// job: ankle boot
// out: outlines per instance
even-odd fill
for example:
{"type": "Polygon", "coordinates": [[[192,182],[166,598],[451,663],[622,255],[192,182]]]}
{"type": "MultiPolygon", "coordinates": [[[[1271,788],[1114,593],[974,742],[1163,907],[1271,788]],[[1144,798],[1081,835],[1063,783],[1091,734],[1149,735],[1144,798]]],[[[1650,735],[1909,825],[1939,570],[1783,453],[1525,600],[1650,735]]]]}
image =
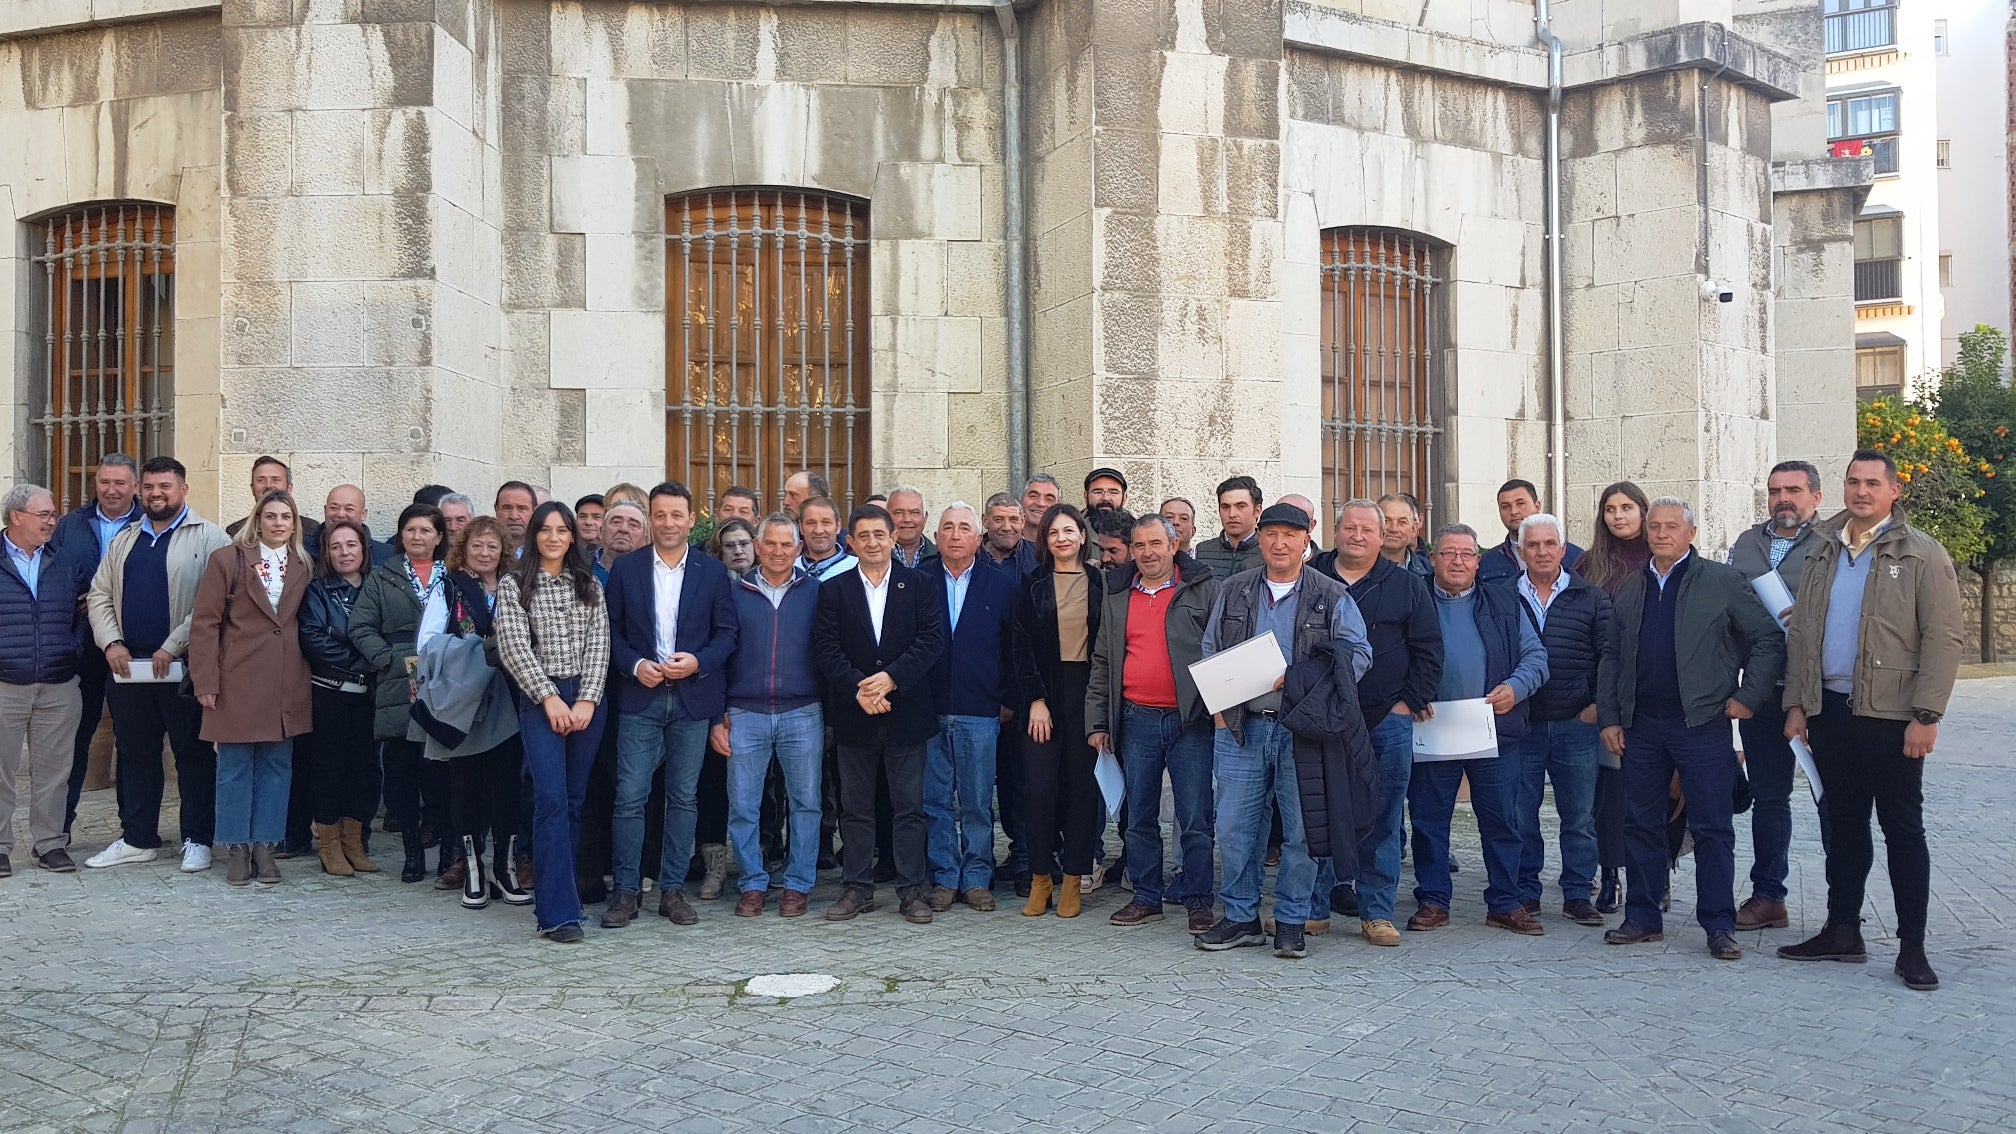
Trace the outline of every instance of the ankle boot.
{"type": "Polygon", "coordinates": [[[468,874],[466,859],[459,855],[460,847],[454,848],[456,853],[451,854],[449,846],[445,845],[439,851],[439,861],[450,865],[438,874],[434,886],[438,890],[461,890],[468,874]]]}
{"type": "Polygon", "coordinates": [[[1777,951],[1779,958],[1802,961],[1838,961],[1848,963],[1866,963],[1867,954],[1859,929],[1859,921],[1844,924],[1829,921],[1816,935],[1799,944],[1780,947],[1777,951]]]}
{"type": "Polygon", "coordinates": [[[1057,906],[1057,915],[1061,918],[1074,918],[1079,916],[1082,907],[1081,900],[1082,877],[1075,875],[1066,875],[1058,891],[1057,906]]]}
{"type": "Polygon", "coordinates": [[[369,856],[364,844],[365,830],[362,822],[355,819],[342,819],[337,826],[342,854],[355,873],[379,872],[380,868],[369,856]]]}
{"type": "Polygon", "coordinates": [[[333,824],[313,823],[312,828],[316,851],[322,867],[327,874],[346,877],[354,875],[355,871],[345,856],[341,845],[338,827],[333,824]]]}
{"type": "Polygon", "coordinates": [[[1939,989],[1939,981],[1926,956],[1924,948],[1921,944],[1900,944],[1898,957],[1894,966],[1894,971],[1908,988],[1920,991],[1930,991],[1939,989]]]}
{"type": "Polygon", "coordinates": [[[1598,912],[1609,914],[1617,912],[1624,900],[1620,871],[1616,868],[1603,868],[1601,876],[1601,884],[1599,892],[1593,904],[1598,912]]]}
{"type": "Polygon", "coordinates": [[[700,849],[705,869],[704,876],[698,891],[698,898],[711,900],[719,897],[725,883],[729,859],[729,848],[724,844],[702,844],[700,849]]]}
{"type": "Polygon", "coordinates": [[[460,899],[462,906],[469,909],[483,909],[489,904],[489,889],[485,876],[484,864],[475,847],[473,836],[464,835],[461,840],[463,856],[457,865],[463,869],[460,899]]]}
{"type": "Polygon", "coordinates": [[[512,905],[523,905],[531,902],[533,896],[530,891],[521,887],[518,883],[515,870],[515,859],[516,835],[495,845],[496,854],[491,881],[502,901],[512,905]]]}
{"type": "Polygon", "coordinates": [[[249,850],[255,873],[256,881],[264,885],[279,884],[282,879],[276,860],[274,843],[254,843],[249,850]]]}
{"type": "Polygon", "coordinates": [[[253,871],[249,847],[243,844],[234,844],[225,848],[227,865],[226,880],[228,885],[235,887],[245,887],[251,882],[253,871]]]}
{"type": "Polygon", "coordinates": [[[417,833],[402,833],[405,855],[401,873],[401,882],[409,884],[419,882],[425,877],[424,845],[418,837],[417,833]]]}
{"type": "Polygon", "coordinates": [[[1024,917],[1036,917],[1041,916],[1048,911],[1053,885],[1051,877],[1046,873],[1032,876],[1028,901],[1023,908],[1022,913],[1024,917]]]}

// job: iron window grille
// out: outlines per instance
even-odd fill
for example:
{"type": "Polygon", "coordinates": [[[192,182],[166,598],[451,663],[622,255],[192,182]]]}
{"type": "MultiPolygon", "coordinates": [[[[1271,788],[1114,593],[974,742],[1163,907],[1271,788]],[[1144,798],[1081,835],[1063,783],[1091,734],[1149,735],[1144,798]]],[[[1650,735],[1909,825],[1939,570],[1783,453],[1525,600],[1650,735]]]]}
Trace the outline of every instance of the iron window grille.
{"type": "Polygon", "coordinates": [[[1379,228],[1342,228],[1324,232],[1321,266],[1321,316],[1323,485],[1330,513],[1349,498],[1408,493],[1432,510],[1442,432],[1441,365],[1442,307],[1432,245],[1421,237],[1379,228]]]}

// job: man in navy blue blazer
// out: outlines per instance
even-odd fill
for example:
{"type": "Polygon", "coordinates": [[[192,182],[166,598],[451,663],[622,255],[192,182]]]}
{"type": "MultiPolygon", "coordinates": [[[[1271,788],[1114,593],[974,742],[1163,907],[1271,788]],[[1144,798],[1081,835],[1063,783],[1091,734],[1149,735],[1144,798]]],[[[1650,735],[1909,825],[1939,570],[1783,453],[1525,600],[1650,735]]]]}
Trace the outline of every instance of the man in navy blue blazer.
{"type": "Polygon", "coordinates": [[[893,561],[893,523],[886,509],[864,504],[849,517],[850,544],[858,564],[819,585],[813,647],[813,659],[827,682],[827,722],[835,734],[846,891],[825,914],[826,920],[845,921],[874,909],[877,773],[886,777],[892,813],[892,848],[901,916],[915,924],[928,924],[934,915],[923,892],[927,862],[923,783],[925,743],[938,732],[930,677],[944,647],[941,589],[931,577],[893,561]]]}
{"type": "Polygon", "coordinates": [[[659,913],[677,925],[693,925],[699,919],[684,894],[697,823],[697,787],[710,726],[724,714],[727,664],[738,639],[730,571],[719,562],[688,547],[694,517],[692,493],[682,484],[666,481],[650,491],[649,517],[652,545],[617,558],[606,590],[613,668],[618,672],[616,786],[612,825],[612,893],[601,924],[613,928],[626,926],[638,915],[644,807],[655,772],[664,766],[665,813],[662,857],[659,869],[659,913]]]}
{"type": "Polygon", "coordinates": [[[937,532],[936,556],[928,573],[938,583],[947,645],[933,674],[938,733],[927,742],[924,801],[929,827],[928,856],[932,882],[929,900],[934,911],[945,911],[957,899],[982,912],[997,908],[990,892],[994,863],[994,794],[997,742],[1006,692],[1008,625],[1017,589],[1009,572],[985,568],[977,561],[984,535],[981,519],[970,505],[958,501],[943,510],[937,532]]]}

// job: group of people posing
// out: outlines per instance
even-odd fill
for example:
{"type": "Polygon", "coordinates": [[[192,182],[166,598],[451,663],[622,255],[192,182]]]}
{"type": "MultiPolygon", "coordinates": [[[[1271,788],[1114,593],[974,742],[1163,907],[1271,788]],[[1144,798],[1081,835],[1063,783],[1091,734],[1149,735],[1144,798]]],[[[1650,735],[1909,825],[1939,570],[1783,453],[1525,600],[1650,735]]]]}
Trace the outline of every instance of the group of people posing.
{"type": "MultiPolygon", "coordinates": [[[[1266,947],[1294,959],[1343,912],[1372,946],[1394,946],[1403,851],[1411,844],[1415,932],[1448,925],[1453,897],[1451,818],[1466,780],[1480,835],[1487,926],[1544,935],[1542,804],[1550,782],[1559,822],[1559,913],[1618,943],[1660,941],[1678,830],[1692,833],[1699,920],[1714,958],[1740,958],[1735,931],[1785,927],[1795,745],[1810,745],[1827,859],[1828,921],[1815,937],[1777,952],[1796,960],[1866,961],[1859,927],[1877,812],[1897,907],[1898,973],[1913,989],[1938,986],[1923,949],[1929,882],[1920,785],[1959,662],[1959,596],[1951,559],[1898,510],[1899,477],[1883,452],[1858,452],[1847,468],[1841,512],[1823,520],[1818,470],[1788,461],[1771,472],[1768,519],[1739,537],[1727,564],[1698,555],[1692,506],[1620,483],[1604,489],[1586,553],[1519,479],[1498,492],[1502,543],[1452,523],[1424,542],[1419,504],[1404,495],[1343,503],[1325,551],[1311,501],[1291,494],[1269,505],[1250,476],[1218,485],[1218,535],[1199,540],[1189,500],[1133,514],[1123,471],[1099,468],[1084,479],[1084,508],[1063,501],[1055,478],[932,513],[913,487],[842,509],[815,473],[791,477],[774,513],[740,486],[713,501],[711,538],[693,542],[701,511],[684,485],[620,486],[568,506],[519,481],[498,489],[490,513],[440,485],[420,490],[387,542],[373,540],[356,487],[332,490],[319,523],[300,515],[283,462],[260,458],[250,516],[223,530],[192,512],[180,463],[106,458],[91,502],[65,516],[32,484],[8,492],[0,588],[0,745],[29,748],[36,865],[63,872],[91,734],[108,705],[116,741],[120,838],[85,864],[103,868],[158,858],[164,737],[177,761],[184,871],[203,871],[221,848],[230,885],[280,882],[278,860],[311,844],[329,874],[377,871],[367,843],[380,802],[405,844],[404,881],[435,875],[468,906],[532,903],[541,935],[580,942],[586,902],[605,902],[600,925],[626,927],[642,912],[647,843],[657,843],[656,912],[683,926],[735,867],[736,916],[805,915],[819,869],[839,867],[843,887],[823,917],[842,922],[875,910],[878,885],[893,882],[901,918],[922,925],[957,904],[988,912],[1011,885],[1026,916],[1078,917],[1087,887],[1117,876],[1133,891],[1110,923],[1139,927],[1178,907],[1197,948],[1266,947]],[[1286,670],[1271,692],[1208,712],[1190,667],[1256,637],[1274,640],[1286,670]],[[1414,730],[1448,702],[1483,700],[1495,718],[1496,751],[1416,762],[1414,730]],[[1734,813],[1753,810],[1751,896],[1735,902],[1734,813]],[[1111,813],[1095,769],[1110,754],[1125,788],[1111,813]],[[1173,799],[1173,870],[1162,837],[1164,785],[1173,799]],[[1271,926],[1260,918],[1268,866],[1275,866],[1271,926]],[[1106,823],[1117,821],[1122,851],[1106,861],[1106,823]]],[[[5,761],[0,814],[14,810],[14,769],[5,761]]],[[[0,877],[11,872],[12,825],[0,830],[0,877]]]]}

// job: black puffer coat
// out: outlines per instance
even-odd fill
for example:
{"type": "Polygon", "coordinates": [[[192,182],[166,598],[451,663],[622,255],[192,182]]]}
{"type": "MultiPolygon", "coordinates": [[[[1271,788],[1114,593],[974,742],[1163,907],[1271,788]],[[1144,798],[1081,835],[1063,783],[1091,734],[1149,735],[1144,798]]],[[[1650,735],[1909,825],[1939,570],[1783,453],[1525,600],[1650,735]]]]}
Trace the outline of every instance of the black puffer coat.
{"type": "Polygon", "coordinates": [[[1293,752],[1308,852],[1313,858],[1332,858],[1339,879],[1358,876],[1357,848],[1371,830],[1378,805],[1379,767],[1364,722],[1355,682],[1351,678],[1352,655],[1349,645],[1337,640],[1320,646],[1308,659],[1287,668],[1282,695],[1281,723],[1293,736],[1293,752]]]}
{"type": "Polygon", "coordinates": [[[1544,627],[1540,627],[1530,604],[1522,595],[1519,605],[1538,630],[1548,659],[1548,679],[1530,700],[1529,716],[1538,723],[1572,719],[1595,702],[1597,677],[1600,666],[1614,648],[1609,629],[1614,607],[1608,595],[1600,588],[1574,575],[1563,573],[1567,587],[1551,599],[1544,627]]]}

